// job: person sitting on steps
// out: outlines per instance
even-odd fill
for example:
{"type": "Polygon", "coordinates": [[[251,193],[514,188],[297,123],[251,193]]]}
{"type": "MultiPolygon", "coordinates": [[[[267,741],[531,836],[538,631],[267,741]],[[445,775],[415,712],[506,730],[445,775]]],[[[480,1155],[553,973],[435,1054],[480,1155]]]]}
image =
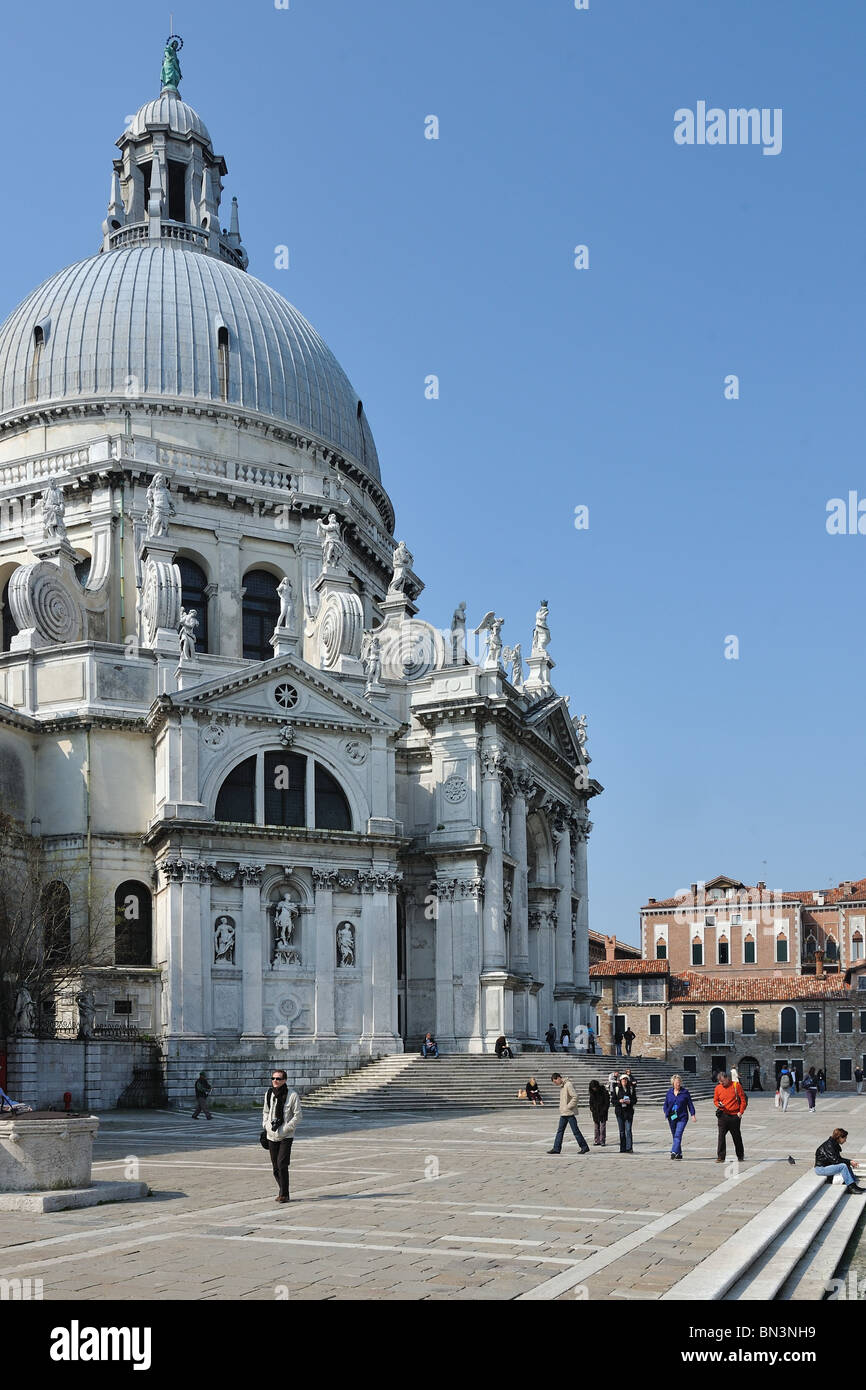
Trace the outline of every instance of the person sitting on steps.
{"type": "Polygon", "coordinates": [[[439,1059],[439,1054],[438,1045],[431,1032],[427,1032],[422,1046],[421,1053],[422,1058],[433,1057],[439,1059]]]}
{"type": "Polygon", "coordinates": [[[846,1159],[841,1150],[841,1146],[848,1137],[848,1132],[841,1128],[836,1128],[828,1139],[815,1152],[815,1173],[824,1177],[829,1185],[837,1174],[842,1177],[848,1193],[854,1195],[863,1195],[866,1189],[855,1180],[850,1160],[846,1159]]]}

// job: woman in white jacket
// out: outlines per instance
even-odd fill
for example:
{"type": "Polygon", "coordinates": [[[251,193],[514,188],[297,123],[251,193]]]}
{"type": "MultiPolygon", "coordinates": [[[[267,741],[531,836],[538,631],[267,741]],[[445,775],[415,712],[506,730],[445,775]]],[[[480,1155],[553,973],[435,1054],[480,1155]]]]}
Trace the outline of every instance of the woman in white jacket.
{"type": "Polygon", "coordinates": [[[262,1124],[271,1158],[274,1175],[279,1187],[279,1194],[275,1200],[282,1203],[289,1202],[289,1170],[291,1151],[295,1129],[301,1118],[301,1109],[299,1097],[295,1091],[289,1092],[287,1085],[287,1073],[283,1070],[276,1070],[272,1075],[272,1085],[265,1095],[262,1114],[262,1124]]]}

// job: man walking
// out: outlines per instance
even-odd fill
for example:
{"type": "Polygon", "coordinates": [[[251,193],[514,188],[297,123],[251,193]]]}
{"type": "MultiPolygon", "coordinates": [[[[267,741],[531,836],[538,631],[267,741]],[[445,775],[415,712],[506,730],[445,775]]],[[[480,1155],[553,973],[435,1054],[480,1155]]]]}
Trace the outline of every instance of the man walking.
{"type": "Polygon", "coordinates": [[[791,1094],[791,1076],[788,1071],[787,1067],[783,1067],[780,1074],[779,1084],[780,1107],[783,1114],[787,1110],[791,1094]]]}
{"type": "Polygon", "coordinates": [[[212,1116],[207,1103],[207,1098],[213,1088],[208,1081],[205,1072],[202,1071],[195,1083],[196,1107],[191,1118],[197,1118],[199,1114],[203,1111],[207,1120],[211,1120],[212,1116]]]}
{"type": "Polygon", "coordinates": [[[553,1023],[551,1022],[545,1035],[545,1039],[551,1053],[555,1053],[556,1031],[553,1023]]]}
{"type": "Polygon", "coordinates": [[[273,1173],[279,1189],[276,1202],[285,1203],[290,1202],[289,1171],[292,1145],[297,1125],[301,1118],[301,1106],[297,1092],[288,1090],[286,1072],[282,1069],[275,1069],[272,1075],[272,1086],[265,1094],[262,1113],[262,1131],[271,1158],[273,1173]]]}
{"type": "Polygon", "coordinates": [[[630,1026],[623,1036],[625,1043],[627,1056],[631,1056],[632,1046],[636,1036],[630,1026]]]}
{"type": "Polygon", "coordinates": [[[720,1071],[714,1093],[714,1101],[718,1124],[717,1164],[726,1161],[726,1137],[729,1132],[732,1138],[737,1159],[744,1161],[744,1150],[741,1132],[741,1118],[747,1106],[746,1095],[739,1083],[733,1081],[729,1073],[720,1071]]]}
{"type": "Polygon", "coordinates": [[[854,1069],[854,1078],[856,1085],[856,1092],[859,1096],[862,1092],[863,1080],[863,1068],[859,1066],[854,1069]]]}
{"type": "Polygon", "coordinates": [[[618,1028],[614,1035],[615,1053],[617,1057],[622,1057],[622,1052],[623,1032],[621,1028],[618,1028]]]}
{"type": "Polygon", "coordinates": [[[556,1155],[560,1154],[566,1128],[570,1126],[574,1136],[579,1145],[581,1154],[588,1154],[591,1150],[577,1124],[576,1116],[578,1109],[577,1095],[570,1080],[563,1078],[559,1072],[554,1072],[550,1078],[560,1089],[560,1118],[553,1148],[547,1152],[556,1155]]]}

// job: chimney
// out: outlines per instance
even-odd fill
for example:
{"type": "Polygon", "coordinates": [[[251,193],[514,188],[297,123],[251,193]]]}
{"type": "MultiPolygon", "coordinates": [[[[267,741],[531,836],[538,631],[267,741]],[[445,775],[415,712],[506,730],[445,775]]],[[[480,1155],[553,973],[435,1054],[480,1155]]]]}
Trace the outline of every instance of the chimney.
{"type": "Polygon", "coordinates": [[[824,975],[824,960],[825,954],[822,949],[816,949],[815,954],[815,971],[816,977],[820,977],[824,975]]]}
{"type": "Polygon", "coordinates": [[[605,935],[604,939],[605,949],[605,961],[612,961],[616,959],[616,937],[605,935]]]}
{"type": "Polygon", "coordinates": [[[648,904],[650,905],[654,905],[656,903],[656,899],[654,897],[650,897],[648,900],[648,904]]]}
{"type": "Polygon", "coordinates": [[[758,890],[761,894],[765,891],[766,885],[764,881],[759,881],[756,886],[758,890]]]}
{"type": "Polygon", "coordinates": [[[692,883],[690,886],[690,890],[692,898],[696,898],[697,894],[697,890],[698,886],[697,883],[692,883]]]}

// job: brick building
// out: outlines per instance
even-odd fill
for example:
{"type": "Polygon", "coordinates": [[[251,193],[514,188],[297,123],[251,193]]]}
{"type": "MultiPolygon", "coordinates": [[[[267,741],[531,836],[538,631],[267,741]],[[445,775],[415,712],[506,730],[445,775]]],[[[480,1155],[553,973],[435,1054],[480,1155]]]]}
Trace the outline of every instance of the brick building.
{"type": "Polygon", "coordinates": [[[641,959],[641,949],[625,943],[612,936],[589,930],[588,934],[589,942],[589,962],[591,966],[607,959],[641,959]]]}

